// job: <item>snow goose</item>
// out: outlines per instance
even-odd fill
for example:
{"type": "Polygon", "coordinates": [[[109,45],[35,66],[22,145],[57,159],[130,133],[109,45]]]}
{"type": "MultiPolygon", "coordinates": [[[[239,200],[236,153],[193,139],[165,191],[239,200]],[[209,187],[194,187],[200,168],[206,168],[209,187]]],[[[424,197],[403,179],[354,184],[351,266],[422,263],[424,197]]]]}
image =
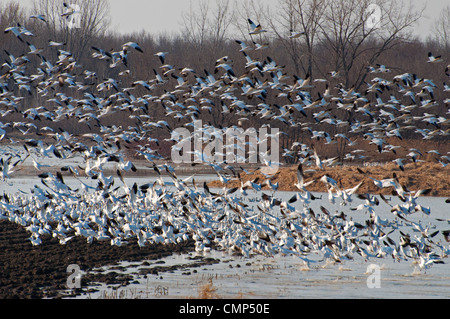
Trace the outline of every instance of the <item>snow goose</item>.
{"type": "Polygon", "coordinates": [[[289,38],[291,39],[295,39],[301,37],[299,36],[305,35],[305,32],[303,31],[299,32],[295,31],[294,32],[291,28],[289,38]]]}
{"type": "Polygon", "coordinates": [[[134,42],[128,42],[122,45],[122,47],[124,52],[126,52],[130,47],[142,53],[144,53],[144,52],[141,47],[140,47],[138,43],[134,42]]]}
{"type": "Polygon", "coordinates": [[[428,58],[427,63],[439,63],[443,61],[443,60],[440,55],[438,56],[434,56],[430,51],[428,54],[428,58]]]}
{"type": "Polygon", "coordinates": [[[251,35],[256,35],[262,33],[267,32],[267,30],[263,29],[261,25],[260,24],[256,25],[252,20],[248,18],[249,19],[247,19],[251,29],[252,30],[248,33],[251,35]]]}
{"type": "Polygon", "coordinates": [[[47,23],[47,20],[45,19],[45,15],[41,14],[35,14],[37,15],[32,15],[28,18],[32,19],[36,19],[44,22],[47,23]]]}
{"type": "Polygon", "coordinates": [[[168,53],[169,52],[157,52],[157,53],[153,55],[157,56],[160,60],[161,64],[164,65],[165,63],[165,58],[168,53]]]}
{"type": "Polygon", "coordinates": [[[63,5],[65,9],[63,13],[62,12],[61,17],[64,17],[68,19],[71,16],[76,13],[81,13],[81,12],[76,10],[78,6],[76,8],[76,6],[72,4],[68,4],[65,2],[63,2],[63,5]]]}

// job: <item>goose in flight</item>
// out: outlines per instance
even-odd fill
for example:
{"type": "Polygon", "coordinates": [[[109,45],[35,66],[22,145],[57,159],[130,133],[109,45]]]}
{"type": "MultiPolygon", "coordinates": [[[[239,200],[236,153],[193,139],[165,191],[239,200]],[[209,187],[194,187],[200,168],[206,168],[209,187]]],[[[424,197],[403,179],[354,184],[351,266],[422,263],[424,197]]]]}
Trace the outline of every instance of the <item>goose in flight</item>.
{"type": "Polygon", "coordinates": [[[339,78],[341,76],[341,72],[339,71],[331,71],[327,73],[333,78],[339,78]]]}
{"type": "Polygon", "coordinates": [[[32,15],[28,18],[32,19],[36,19],[44,22],[47,23],[47,20],[45,19],[45,15],[37,14],[36,15],[32,15]]]}
{"type": "Polygon", "coordinates": [[[4,30],[4,33],[10,33],[10,32],[16,36],[21,42],[25,42],[24,41],[21,35],[34,36],[34,34],[20,26],[20,24],[19,23],[17,27],[9,27],[4,30]]]}
{"type": "Polygon", "coordinates": [[[253,41],[253,43],[255,46],[255,51],[265,49],[269,47],[269,43],[261,43],[263,44],[257,43],[253,41]]]}
{"type": "Polygon", "coordinates": [[[304,31],[300,32],[293,31],[291,28],[289,38],[292,39],[298,38],[303,35],[305,35],[305,32],[304,31]]]}
{"type": "Polygon", "coordinates": [[[186,88],[188,87],[188,81],[183,78],[172,73],[171,76],[175,79],[176,79],[178,84],[174,87],[177,89],[186,88]]]}
{"type": "Polygon", "coordinates": [[[138,43],[134,42],[128,42],[122,45],[124,53],[125,52],[126,52],[130,47],[133,48],[138,51],[142,53],[143,53],[143,51],[141,47],[140,47],[138,43]]]}
{"type": "Polygon", "coordinates": [[[160,60],[162,65],[163,64],[164,65],[165,64],[165,60],[166,54],[169,52],[157,52],[157,53],[153,55],[157,56],[160,60]]]}
{"type": "Polygon", "coordinates": [[[442,60],[441,55],[437,56],[434,56],[431,51],[430,53],[429,51],[428,55],[428,59],[427,63],[438,63],[443,61],[443,58],[442,60]]]}
{"type": "Polygon", "coordinates": [[[252,20],[248,18],[248,22],[250,26],[251,30],[249,33],[249,35],[256,35],[262,33],[267,32],[267,30],[263,29],[261,25],[260,24],[256,25],[252,20]]]}
{"type": "Polygon", "coordinates": [[[392,71],[385,66],[386,65],[377,64],[377,68],[371,66],[369,67],[370,73],[388,73],[392,71]]]}
{"type": "Polygon", "coordinates": [[[398,158],[392,161],[397,164],[398,167],[403,171],[405,170],[403,162],[403,159],[402,158],[398,158]]]}
{"type": "Polygon", "coordinates": [[[304,191],[305,191],[305,187],[306,187],[314,182],[314,180],[312,180],[308,182],[305,183],[304,178],[303,168],[301,163],[300,163],[297,168],[297,182],[295,185],[299,190],[304,191]]]}
{"type": "Polygon", "coordinates": [[[50,40],[49,43],[49,47],[54,47],[65,46],[66,44],[67,43],[59,42],[58,42],[50,40]]]}
{"type": "Polygon", "coordinates": [[[100,48],[93,46],[91,48],[99,53],[95,53],[95,51],[93,55],[94,58],[105,59],[110,59],[112,58],[112,54],[111,53],[104,50],[100,48]]]}
{"type": "Polygon", "coordinates": [[[313,146],[312,145],[314,155],[315,163],[318,168],[322,170],[324,169],[323,164],[323,163],[318,155],[316,148],[313,146]]]}
{"type": "Polygon", "coordinates": [[[235,40],[235,42],[239,44],[241,48],[240,51],[243,52],[253,50],[253,48],[246,45],[246,43],[240,40],[235,40]]]}
{"type": "Polygon", "coordinates": [[[35,54],[37,55],[43,52],[43,49],[38,49],[32,44],[27,41],[26,40],[27,46],[28,44],[30,50],[29,53],[31,54],[35,54]]]}
{"type": "Polygon", "coordinates": [[[0,180],[6,181],[5,180],[11,177],[8,175],[16,171],[12,169],[14,169],[22,160],[19,160],[12,164],[11,165],[12,157],[11,155],[8,159],[4,160],[2,159],[4,158],[0,158],[0,180]]]}
{"type": "Polygon", "coordinates": [[[61,15],[61,17],[65,17],[68,18],[74,14],[77,13],[82,13],[79,11],[77,11],[75,6],[71,4],[67,4],[65,1],[63,4],[64,8],[65,6],[65,10],[61,15]]]}
{"type": "Polygon", "coordinates": [[[48,168],[52,166],[45,164],[41,164],[37,162],[35,162],[37,161],[33,159],[33,165],[36,169],[40,171],[41,170],[44,168],[48,168]]]}

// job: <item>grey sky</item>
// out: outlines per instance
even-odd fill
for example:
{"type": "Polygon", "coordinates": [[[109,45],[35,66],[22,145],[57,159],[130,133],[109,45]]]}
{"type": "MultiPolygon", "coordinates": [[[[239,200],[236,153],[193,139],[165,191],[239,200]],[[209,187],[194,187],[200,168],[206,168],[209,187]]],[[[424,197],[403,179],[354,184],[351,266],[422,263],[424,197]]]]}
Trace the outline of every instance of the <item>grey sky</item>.
{"type": "MultiPolygon", "coordinates": [[[[171,33],[177,32],[181,30],[182,13],[189,10],[190,0],[109,0],[110,4],[112,21],[111,28],[123,33],[129,33],[144,30],[152,34],[164,32],[171,33]]],[[[419,7],[426,3],[427,8],[422,19],[416,28],[416,34],[420,35],[424,38],[423,34],[427,35],[430,31],[433,23],[436,19],[444,6],[450,4],[450,0],[413,0],[419,7]]],[[[273,4],[277,4],[276,0],[258,0],[273,4]]],[[[27,4],[31,4],[33,0],[20,0],[21,3],[27,4]]],[[[201,0],[192,0],[193,5],[201,0]]]]}
{"type": "MultiPolygon", "coordinates": [[[[111,14],[113,18],[112,26],[117,27],[116,29],[127,32],[138,31],[144,29],[150,32],[178,32],[181,28],[182,13],[189,10],[190,0],[171,0],[157,1],[153,0],[149,1],[135,0],[110,0],[111,14]]],[[[417,27],[416,33],[420,34],[424,33],[429,34],[432,25],[445,5],[450,4],[450,0],[412,0],[420,7],[426,3],[427,7],[423,17],[417,27]]],[[[279,2],[275,0],[257,0],[275,5],[279,2]]],[[[193,5],[201,0],[192,0],[193,5]]]]}

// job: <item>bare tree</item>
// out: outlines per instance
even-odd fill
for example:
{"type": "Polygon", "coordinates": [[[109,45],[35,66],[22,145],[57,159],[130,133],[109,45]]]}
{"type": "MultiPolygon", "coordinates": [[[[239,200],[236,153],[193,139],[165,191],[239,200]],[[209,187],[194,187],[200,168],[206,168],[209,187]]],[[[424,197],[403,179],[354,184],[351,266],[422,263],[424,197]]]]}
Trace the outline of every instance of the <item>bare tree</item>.
{"type": "Polygon", "coordinates": [[[202,48],[207,40],[208,34],[208,17],[210,9],[208,1],[200,1],[198,8],[195,8],[190,0],[190,7],[188,13],[183,13],[182,17],[183,23],[183,29],[182,33],[188,42],[195,46],[198,49],[202,48]]]}
{"type": "Polygon", "coordinates": [[[325,6],[324,0],[280,0],[280,6],[279,15],[269,14],[267,17],[269,24],[276,36],[276,40],[283,45],[289,55],[294,67],[295,72],[299,74],[300,70],[312,77],[314,61],[314,49],[318,36],[319,26],[324,12],[325,6]]]}
{"type": "Polygon", "coordinates": [[[194,7],[191,1],[189,12],[182,14],[182,36],[198,51],[206,54],[196,56],[200,59],[206,55],[214,57],[223,46],[227,38],[233,15],[233,9],[230,0],[223,1],[217,0],[212,6],[212,2],[203,0],[198,3],[198,7],[194,7]],[[208,47],[208,52],[203,51],[208,47]]]}
{"type": "MultiPolygon", "coordinates": [[[[186,41],[182,44],[186,49],[183,60],[193,60],[193,68],[197,71],[197,76],[202,76],[203,72],[199,71],[204,69],[213,72],[219,72],[215,68],[218,59],[227,54],[227,48],[228,38],[234,14],[234,8],[232,2],[228,0],[223,1],[219,0],[214,1],[201,0],[195,8],[191,1],[189,12],[182,14],[182,36],[186,41]],[[188,52],[191,52],[190,57],[188,52]]],[[[220,98],[211,96],[210,98],[218,107],[210,109],[207,119],[212,121],[216,126],[226,121],[225,116],[220,111],[220,98]]],[[[231,62],[231,59],[225,58],[226,62],[231,62]]]]}
{"type": "Polygon", "coordinates": [[[65,11],[65,8],[62,1],[54,0],[35,0],[33,4],[33,10],[34,14],[39,14],[44,15],[47,22],[43,28],[50,39],[54,41],[60,41],[66,43],[66,49],[70,51],[76,59],[80,59],[86,53],[88,46],[94,38],[101,36],[106,32],[110,22],[109,15],[109,4],[107,0],[73,0],[70,4],[80,9],[80,24],[76,27],[71,27],[66,16],[62,16],[65,11]]]}
{"type": "Polygon", "coordinates": [[[19,24],[24,22],[26,18],[26,14],[25,9],[21,7],[19,3],[13,2],[8,2],[6,3],[0,3],[0,25],[1,29],[0,36],[0,42],[5,49],[10,40],[15,40],[8,35],[10,34],[6,34],[2,31],[7,27],[19,24]]]}
{"type": "Polygon", "coordinates": [[[439,16],[439,18],[435,21],[432,32],[435,40],[447,51],[450,49],[450,5],[447,5],[443,10],[439,16]]]}
{"type": "Polygon", "coordinates": [[[411,38],[411,27],[419,20],[425,8],[415,9],[411,1],[404,1],[382,0],[376,1],[376,6],[380,9],[379,16],[374,16],[377,20],[375,24],[370,19],[374,18],[373,13],[368,10],[373,3],[371,0],[351,0],[335,1],[327,0],[324,20],[320,25],[322,39],[333,55],[335,69],[342,71],[347,88],[352,81],[357,89],[363,84],[368,72],[367,67],[375,63],[382,53],[393,48],[404,40],[411,38]]]}
{"type": "Polygon", "coordinates": [[[234,15],[234,8],[231,4],[231,0],[224,1],[216,0],[216,9],[212,16],[210,24],[212,28],[211,29],[212,38],[213,42],[213,46],[217,48],[224,43],[227,39],[229,30],[231,26],[232,22],[232,18],[234,15]]]}
{"type": "MultiPolygon", "coordinates": [[[[249,34],[250,30],[251,32],[248,21],[249,18],[257,24],[266,25],[268,24],[267,19],[268,15],[271,11],[268,6],[264,6],[264,2],[261,1],[249,0],[236,1],[237,10],[236,11],[235,19],[233,19],[233,24],[236,30],[239,34],[240,40],[245,41],[252,41],[255,39],[249,34]]],[[[267,34],[264,35],[268,36],[267,34]]]]}

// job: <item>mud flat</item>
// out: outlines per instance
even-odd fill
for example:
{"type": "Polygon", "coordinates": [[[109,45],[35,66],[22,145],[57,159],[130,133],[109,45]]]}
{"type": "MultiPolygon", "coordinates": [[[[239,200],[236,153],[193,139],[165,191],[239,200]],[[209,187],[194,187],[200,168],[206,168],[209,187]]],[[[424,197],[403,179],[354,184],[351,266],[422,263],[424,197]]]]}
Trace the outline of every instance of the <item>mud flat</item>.
{"type": "MultiPolygon", "coordinates": [[[[188,252],[194,250],[194,245],[190,243],[178,245],[147,245],[141,248],[133,241],[122,247],[112,246],[109,241],[88,243],[82,237],[75,237],[65,245],[60,245],[58,240],[49,237],[44,239],[42,244],[38,246],[33,246],[28,239],[30,235],[22,226],[0,219],[0,269],[0,298],[4,299],[21,298],[57,298],[61,296],[59,292],[67,288],[67,280],[68,276],[67,267],[72,264],[78,264],[82,271],[106,265],[115,264],[123,260],[131,261],[159,259],[175,253],[188,252]]],[[[130,278],[118,273],[111,273],[107,276],[93,275],[82,278],[82,287],[87,286],[90,282],[117,283],[127,284],[130,278]]],[[[74,293],[79,293],[75,289],[74,293]]]]}

